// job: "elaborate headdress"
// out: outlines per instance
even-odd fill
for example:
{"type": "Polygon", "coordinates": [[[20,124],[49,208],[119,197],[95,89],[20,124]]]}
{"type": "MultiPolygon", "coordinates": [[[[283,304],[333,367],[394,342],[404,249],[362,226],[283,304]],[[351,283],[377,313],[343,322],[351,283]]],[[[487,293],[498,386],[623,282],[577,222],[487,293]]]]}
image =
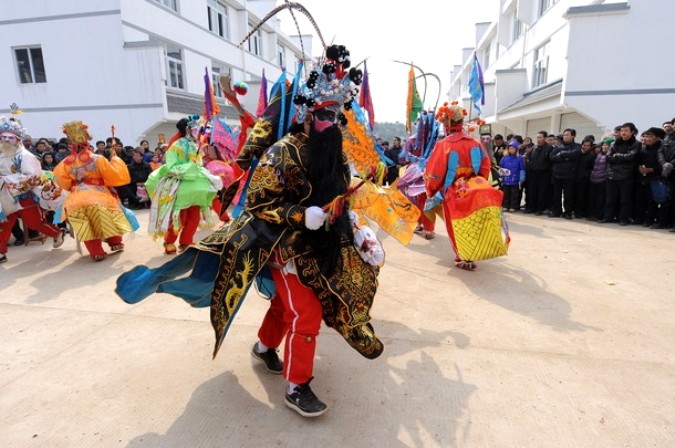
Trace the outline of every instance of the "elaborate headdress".
{"type": "MultiPolygon", "coordinates": [[[[352,101],[358,94],[358,87],[361,83],[363,78],[362,70],[354,68],[349,68],[351,64],[349,51],[343,45],[331,45],[326,50],[325,56],[316,63],[320,70],[314,70],[310,72],[308,79],[294,99],[296,107],[295,121],[301,123],[305,120],[306,114],[331,106],[336,106],[340,109],[351,110],[352,101]]],[[[343,114],[339,114],[342,125],[346,125],[346,119],[343,114]]]]}
{"type": "Polygon", "coordinates": [[[447,101],[438,110],[435,117],[439,122],[443,124],[447,127],[454,125],[458,125],[462,123],[467,114],[467,110],[461,107],[454,101],[449,107],[447,101]]]}
{"type": "Polygon", "coordinates": [[[76,146],[80,146],[84,144],[89,142],[92,138],[88,131],[88,126],[81,121],[71,121],[73,122],[68,122],[62,125],[63,133],[68,137],[70,144],[76,146]]]}
{"type": "Polygon", "coordinates": [[[13,134],[17,136],[21,140],[25,136],[26,130],[20,126],[22,125],[17,121],[11,120],[3,115],[0,119],[0,133],[8,132],[13,134]]]}

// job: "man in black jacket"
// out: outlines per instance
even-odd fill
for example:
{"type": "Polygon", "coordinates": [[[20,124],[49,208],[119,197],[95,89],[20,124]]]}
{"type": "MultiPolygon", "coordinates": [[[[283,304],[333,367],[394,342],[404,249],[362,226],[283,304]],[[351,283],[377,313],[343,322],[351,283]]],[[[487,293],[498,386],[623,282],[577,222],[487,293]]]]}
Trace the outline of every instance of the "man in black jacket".
{"type": "Polygon", "coordinates": [[[580,145],[574,142],[576,135],[576,130],[567,128],[563,131],[563,140],[561,145],[553,148],[550,158],[552,166],[553,188],[553,202],[550,217],[560,217],[562,213],[565,219],[572,219],[574,207],[574,192],[576,171],[578,162],[581,156],[581,152],[580,145]],[[564,198],[564,212],[563,209],[563,196],[564,198]]]}
{"type": "Polygon", "coordinates": [[[139,185],[143,185],[147,181],[148,177],[152,171],[148,163],[143,160],[143,154],[139,151],[134,151],[131,162],[128,165],[129,172],[131,180],[129,184],[122,187],[117,188],[119,196],[123,201],[128,200],[130,208],[138,209],[144,207],[137,194],[139,185]]]}
{"type": "Polygon", "coordinates": [[[664,207],[660,212],[658,222],[664,226],[672,225],[671,232],[675,232],[675,219],[673,219],[673,212],[675,212],[675,173],[673,169],[675,165],[675,143],[672,139],[669,143],[667,136],[657,154],[657,160],[661,169],[661,176],[667,180],[670,190],[670,196],[664,207]]]}
{"type": "Polygon", "coordinates": [[[546,131],[540,131],[536,136],[536,145],[532,150],[529,155],[528,174],[527,172],[528,186],[527,196],[529,199],[527,206],[526,213],[534,213],[541,216],[550,206],[549,202],[551,183],[551,167],[550,156],[552,148],[546,141],[548,134],[546,131]]]}
{"type": "Polygon", "coordinates": [[[575,217],[579,219],[588,216],[589,193],[590,175],[594,165],[596,155],[594,149],[594,142],[592,138],[586,136],[581,144],[581,155],[578,164],[575,179],[575,194],[574,211],[575,217]]]}
{"type": "Polygon", "coordinates": [[[636,157],[642,145],[636,138],[638,130],[633,123],[629,122],[621,126],[620,136],[612,145],[607,156],[607,194],[604,219],[598,222],[613,222],[617,213],[617,205],[619,209],[618,216],[620,225],[628,225],[632,214],[634,181],[636,172],[636,157]]]}

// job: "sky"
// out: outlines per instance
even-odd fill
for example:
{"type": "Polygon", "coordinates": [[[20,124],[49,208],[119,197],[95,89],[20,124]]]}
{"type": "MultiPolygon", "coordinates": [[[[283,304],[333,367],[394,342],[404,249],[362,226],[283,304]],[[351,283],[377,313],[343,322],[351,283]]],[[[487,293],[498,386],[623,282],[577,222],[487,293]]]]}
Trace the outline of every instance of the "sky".
{"type": "MultiPolygon", "coordinates": [[[[334,43],[344,45],[351,51],[352,66],[366,58],[376,122],[405,122],[407,90],[407,81],[409,66],[393,62],[395,60],[412,62],[426,72],[436,73],[442,81],[440,105],[446,100],[445,95],[450,87],[450,73],[453,66],[462,62],[462,48],[475,46],[475,22],[493,22],[498,16],[499,0],[342,0],[338,1],[316,0],[301,0],[300,2],[314,18],[327,44],[334,43]]],[[[282,31],[289,35],[298,34],[291,14],[287,11],[281,11],[277,16],[281,21],[282,31]]],[[[436,83],[432,78],[428,78],[425,107],[434,107],[439,91],[436,83]]],[[[302,33],[317,36],[310,22],[300,13],[294,10],[302,33]]],[[[313,40],[313,57],[321,53],[321,42],[316,36],[313,40]]],[[[423,80],[418,79],[418,89],[423,96],[423,80]]]]}

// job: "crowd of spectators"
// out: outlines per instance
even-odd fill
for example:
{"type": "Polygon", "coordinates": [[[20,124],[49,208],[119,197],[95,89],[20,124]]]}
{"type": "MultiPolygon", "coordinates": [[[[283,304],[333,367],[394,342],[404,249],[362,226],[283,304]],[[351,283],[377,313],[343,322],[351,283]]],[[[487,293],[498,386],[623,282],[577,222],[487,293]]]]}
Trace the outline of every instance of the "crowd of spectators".
{"type": "Polygon", "coordinates": [[[575,129],[565,129],[562,134],[554,135],[544,131],[538,132],[533,143],[528,137],[495,135],[491,140],[483,140],[499,168],[500,188],[504,191],[503,212],[518,212],[524,207],[524,213],[569,219],[585,219],[602,223],[617,223],[622,226],[639,225],[655,229],[669,228],[675,233],[675,174],[672,169],[675,162],[675,119],[663,123],[661,127],[651,127],[640,134],[634,123],[628,122],[615,127],[613,135],[598,141],[593,135],[584,136],[578,143],[575,129]]]}

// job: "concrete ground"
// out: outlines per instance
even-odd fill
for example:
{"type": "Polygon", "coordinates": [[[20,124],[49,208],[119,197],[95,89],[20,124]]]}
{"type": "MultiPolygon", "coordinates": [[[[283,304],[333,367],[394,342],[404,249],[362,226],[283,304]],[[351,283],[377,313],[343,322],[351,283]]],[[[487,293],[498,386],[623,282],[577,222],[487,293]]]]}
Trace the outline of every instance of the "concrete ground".
{"type": "MultiPolygon", "coordinates": [[[[372,314],[373,324],[387,347],[381,358],[371,361],[361,357],[332,330],[324,328],[318,344],[313,390],[331,407],[323,417],[306,420],[284,406],[282,377],[267,374],[248,354],[267,303],[250,292],[216,360],[211,360],[213,337],[207,309],[194,309],[172,296],[155,295],[133,307],[122,302],[113,292],[116,276],[138,264],[158,265],[169,258],[143,231],[126,239],[127,250],[98,264],[79,254],[71,238],[61,249],[51,250],[51,243],[10,249],[9,262],[0,266],[0,447],[254,447],[271,446],[614,447],[675,447],[675,304],[674,299],[675,233],[517,214],[508,216],[513,238],[509,257],[480,263],[478,272],[459,271],[453,267],[450,246],[442,228],[433,242],[416,236],[407,248],[384,237],[387,258],[372,314]]],[[[137,213],[143,226],[147,221],[147,210],[137,213]]]]}

